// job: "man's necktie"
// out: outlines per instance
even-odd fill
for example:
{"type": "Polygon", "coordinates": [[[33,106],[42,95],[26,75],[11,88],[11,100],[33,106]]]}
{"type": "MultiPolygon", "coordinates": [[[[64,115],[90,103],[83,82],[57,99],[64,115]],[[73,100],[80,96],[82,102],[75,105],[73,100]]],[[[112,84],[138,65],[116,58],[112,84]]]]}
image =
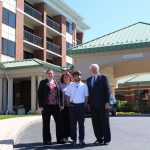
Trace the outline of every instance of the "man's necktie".
{"type": "Polygon", "coordinates": [[[93,82],[92,86],[93,88],[96,80],[96,77],[94,76],[93,78],[93,82]]]}

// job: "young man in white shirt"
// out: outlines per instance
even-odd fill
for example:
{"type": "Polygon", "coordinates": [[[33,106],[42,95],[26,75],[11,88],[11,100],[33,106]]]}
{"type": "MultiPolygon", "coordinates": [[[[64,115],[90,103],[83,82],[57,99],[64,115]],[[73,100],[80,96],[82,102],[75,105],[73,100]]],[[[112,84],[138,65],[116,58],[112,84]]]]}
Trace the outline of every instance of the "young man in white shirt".
{"type": "Polygon", "coordinates": [[[70,117],[71,131],[72,145],[75,145],[77,140],[77,121],[79,125],[79,144],[83,146],[84,144],[85,146],[84,137],[84,128],[85,112],[85,108],[87,104],[88,98],[88,88],[86,84],[81,81],[81,72],[79,71],[75,71],[73,74],[74,82],[67,87],[66,94],[68,97],[68,105],[70,108],[70,117]]]}

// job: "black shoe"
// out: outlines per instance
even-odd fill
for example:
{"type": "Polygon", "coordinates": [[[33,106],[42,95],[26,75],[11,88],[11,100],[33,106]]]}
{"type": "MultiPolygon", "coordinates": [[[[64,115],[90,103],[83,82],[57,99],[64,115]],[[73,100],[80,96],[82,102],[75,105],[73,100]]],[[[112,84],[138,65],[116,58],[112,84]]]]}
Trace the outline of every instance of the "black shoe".
{"type": "Polygon", "coordinates": [[[65,144],[66,142],[62,140],[63,141],[57,141],[57,144],[65,144]]]}
{"type": "Polygon", "coordinates": [[[104,142],[104,145],[109,145],[109,142],[104,142]]]}
{"type": "Polygon", "coordinates": [[[52,145],[52,143],[50,142],[43,142],[44,145],[52,145]]]}
{"type": "Polygon", "coordinates": [[[79,143],[80,146],[85,146],[85,143],[82,139],[79,143]]]}
{"type": "Polygon", "coordinates": [[[71,145],[74,146],[76,145],[76,141],[71,141],[71,145]]]}
{"type": "Polygon", "coordinates": [[[102,141],[98,141],[97,139],[94,143],[94,144],[98,144],[103,145],[105,143],[102,141]]]}

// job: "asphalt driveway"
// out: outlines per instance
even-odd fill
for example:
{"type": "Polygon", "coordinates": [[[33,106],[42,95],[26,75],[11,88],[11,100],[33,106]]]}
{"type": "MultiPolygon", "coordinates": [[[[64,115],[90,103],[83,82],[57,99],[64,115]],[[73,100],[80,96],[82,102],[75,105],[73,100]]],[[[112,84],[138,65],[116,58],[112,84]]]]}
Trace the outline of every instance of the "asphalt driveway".
{"type": "Polygon", "coordinates": [[[14,147],[15,150],[21,149],[23,150],[28,149],[32,149],[36,150],[41,149],[79,149],[100,150],[149,150],[150,148],[150,117],[111,117],[110,119],[112,138],[112,140],[110,144],[106,146],[95,146],[93,143],[95,140],[92,127],[91,120],[90,118],[87,118],[85,122],[85,138],[86,146],[84,147],[77,146],[73,147],[70,144],[60,145],[55,144],[56,139],[55,134],[55,128],[54,123],[55,122],[51,121],[52,141],[54,144],[50,146],[44,146],[42,143],[42,126],[41,122],[37,123],[34,124],[25,129],[19,136],[14,147]]]}

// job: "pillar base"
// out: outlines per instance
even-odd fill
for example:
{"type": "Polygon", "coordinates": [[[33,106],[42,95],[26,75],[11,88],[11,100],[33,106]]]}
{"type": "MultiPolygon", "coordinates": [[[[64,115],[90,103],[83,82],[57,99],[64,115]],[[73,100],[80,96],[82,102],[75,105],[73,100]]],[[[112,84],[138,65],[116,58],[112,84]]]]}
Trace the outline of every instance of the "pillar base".
{"type": "Polygon", "coordinates": [[[41,110],[39,109],[37,109],[36,112],[36,114],[41,114],[41,110]]]}
{"type": "Polygon", "coordinates": [[[11,111],[9,112],[8,113],[8,114],[15,115],[16,115],[16,112],[15,111],[11,111]]]}
{"type": "Polygon", "coordinates": [[[28,114],[36,114],[36,111],[30,110],[30,111],[26,113],[28,114]]]}
{"type": "Polygon", "coordinates": [[[4,111],[0,111],[0,114],[3,115],[4,113],[4,111]]]}

